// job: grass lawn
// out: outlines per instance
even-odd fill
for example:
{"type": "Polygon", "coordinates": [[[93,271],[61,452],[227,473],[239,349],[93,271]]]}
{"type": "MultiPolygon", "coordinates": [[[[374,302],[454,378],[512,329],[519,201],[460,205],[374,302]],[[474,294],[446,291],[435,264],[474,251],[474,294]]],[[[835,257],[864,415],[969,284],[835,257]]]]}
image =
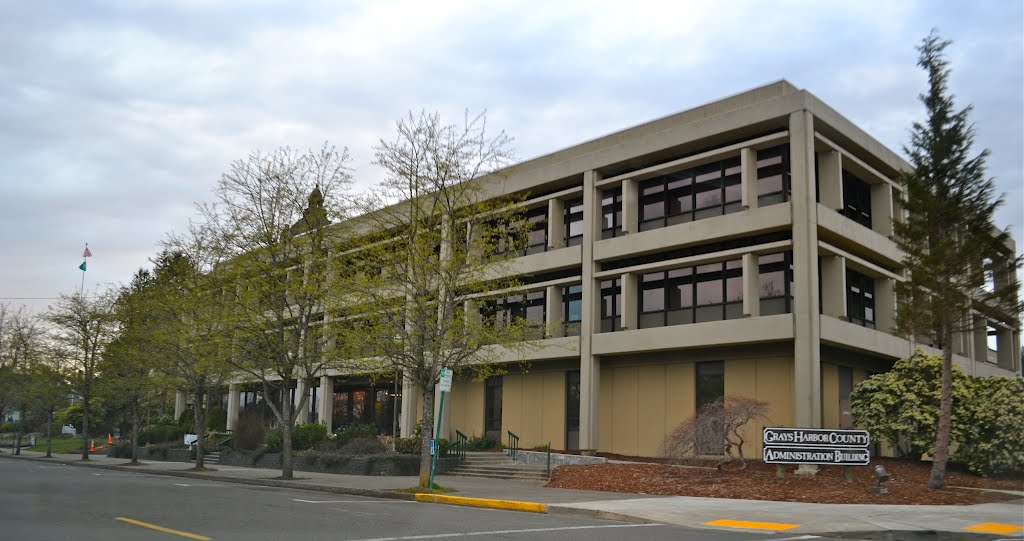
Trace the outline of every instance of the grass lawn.
{"type": "MultiPolygon", "coordinates": [[[[56,454],[67,453],[80,453],[82,449],[81,442],[81,438],[54,438],[52,441],[52,452],[56,454]]],[[[26,450],[37,452],[46,452],[46,442],[45,438],[36,437],[36,441],[37,445],[32,447],[25,447],[26,450]]]]}

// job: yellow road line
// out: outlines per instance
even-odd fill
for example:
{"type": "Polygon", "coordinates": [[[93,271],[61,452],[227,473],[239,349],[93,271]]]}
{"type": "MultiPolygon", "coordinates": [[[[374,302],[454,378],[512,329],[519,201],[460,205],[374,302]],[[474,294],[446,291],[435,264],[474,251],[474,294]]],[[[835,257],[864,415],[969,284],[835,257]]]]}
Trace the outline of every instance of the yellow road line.
{"type": "Polygon", "coordinates": [[[210,538],[201,535],[189,533],[160,526],[124,517],[115,517],[116,520],[143,527],[166,533],[180,536],[201,541],[210,541],[210,538]]]}
{"type": "Polygon", "coordinates": [[[788,530],[799,526],[799,524],[789,524],[781,523],[759,522],[731,520],[722,519],[703,523],[706,525],[750,529],[781,531],[788,530]]]}
{"type": "Polygon", "coordinates": [[[1005,534],[1012,534],[1020,531],[1024,531],[1024,526],[1020,525],[1015,525],[996,523],[982,523],[963,528],[963,530],[976,532],[1007,535],[1005,534]]]}
{"type": "Polygon", "coordinates": [[[488,508],[547,513],[546,504],[540,503],[490,499],[461,497],[431,494],[416,494],[416,501],[438,503],[467,506],[488,508]]]}

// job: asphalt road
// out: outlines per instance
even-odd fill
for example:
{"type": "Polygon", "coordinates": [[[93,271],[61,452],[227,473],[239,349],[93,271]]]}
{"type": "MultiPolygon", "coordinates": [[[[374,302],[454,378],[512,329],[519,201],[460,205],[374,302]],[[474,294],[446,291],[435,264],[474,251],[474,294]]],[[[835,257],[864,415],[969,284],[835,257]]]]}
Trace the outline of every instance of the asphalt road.
{"type": "Polygon", "coordinates": [[[163,540],[186,539],[243,540],[366,540],[387,541],[465,538],[482,540],[668,540],[745,541],[792,538],[792,535],[692,529],[664,525],[624,523],[566,516],[480,509],[206,481],[15,460],[0,460],[0,540],[163,540]]]}

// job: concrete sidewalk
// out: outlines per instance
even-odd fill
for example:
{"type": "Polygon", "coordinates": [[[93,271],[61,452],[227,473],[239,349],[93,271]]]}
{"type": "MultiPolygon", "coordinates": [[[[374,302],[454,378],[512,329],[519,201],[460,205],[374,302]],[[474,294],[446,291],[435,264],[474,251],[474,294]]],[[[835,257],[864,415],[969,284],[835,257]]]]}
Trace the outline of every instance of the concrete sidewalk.
{"type": "MultiPolygon", "coordinates": [[[[665,523],[689,527],[779,532],[797,536],[845,532],[869,532],[902,530],[962,532],[975,531],[1024,539],[1024,498],[1006,502],[965,506],[925,506],[821,504],[683,497],[670,497],[547,488],[538,482],[439,476],[436,481],[442,486],[456,490],[448,503],[500,507],[486,502],[466,502],[474,499],[534,502],[547,512],[621,520],[665,523]]],[[[119,470],[241,483],[393,498],[413,499],[411,495],[391,491],[416,486],[418,477],[357,476],[295,471],[295,480],[281,482],[279,470],[214,465],[215,472],[191,472],[189,463],[150,461],[141,466],[126,466],[127,460],[94,455],[88,463],[81,462],[78,455],[59,455],[47,460],[42,453],[22,451],[22,459],[64,463],[74,466],[110,468],[119,470]]],[[[17,459],[5,451],[0,457],[17,459]]]]}

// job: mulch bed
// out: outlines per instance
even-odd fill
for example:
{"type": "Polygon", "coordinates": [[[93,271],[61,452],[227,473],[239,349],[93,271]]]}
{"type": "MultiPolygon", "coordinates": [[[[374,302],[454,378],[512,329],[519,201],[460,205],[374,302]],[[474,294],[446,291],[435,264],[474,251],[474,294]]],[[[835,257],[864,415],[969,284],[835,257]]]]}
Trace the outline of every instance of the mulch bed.
{"type": "MultiPolygon", "coordinates": [[[[1022,497],[990,490],[1024,490],[1024,477],[1010,478],[983,478],[951,467],[946,474],[946,490],[933,490],[926,488],[932,463],[910,460],[878,458],[872,461],[872,467],[853,467],[854,483],[844,484],[842,467],[821,467],[816,476],[794,476],[795,466],[785,466],[786,474],[784,483],[776,483],[776,466],[748,460],[746,470],[739,470],[737,464],[728,464],[723,472],[716,470],[711,463],[690,462],[686,465],[641,463],[564,466],[555,470],[547,487],[645,494],[820,503],[889,504],[914,505],[964,505],[1013,500],[1022,497]],[[882,464],[891,475],[891,480],[882,485],[889,489],[889,494],[873,494],[868,491],[876,482],[872,469],[875,464],[882,464]],[[989,490],[974,490],[949,487],[970,487],[989,490]]],[[[640,458],[603,455],[618,459],[650,460],[640,458]]]]}

